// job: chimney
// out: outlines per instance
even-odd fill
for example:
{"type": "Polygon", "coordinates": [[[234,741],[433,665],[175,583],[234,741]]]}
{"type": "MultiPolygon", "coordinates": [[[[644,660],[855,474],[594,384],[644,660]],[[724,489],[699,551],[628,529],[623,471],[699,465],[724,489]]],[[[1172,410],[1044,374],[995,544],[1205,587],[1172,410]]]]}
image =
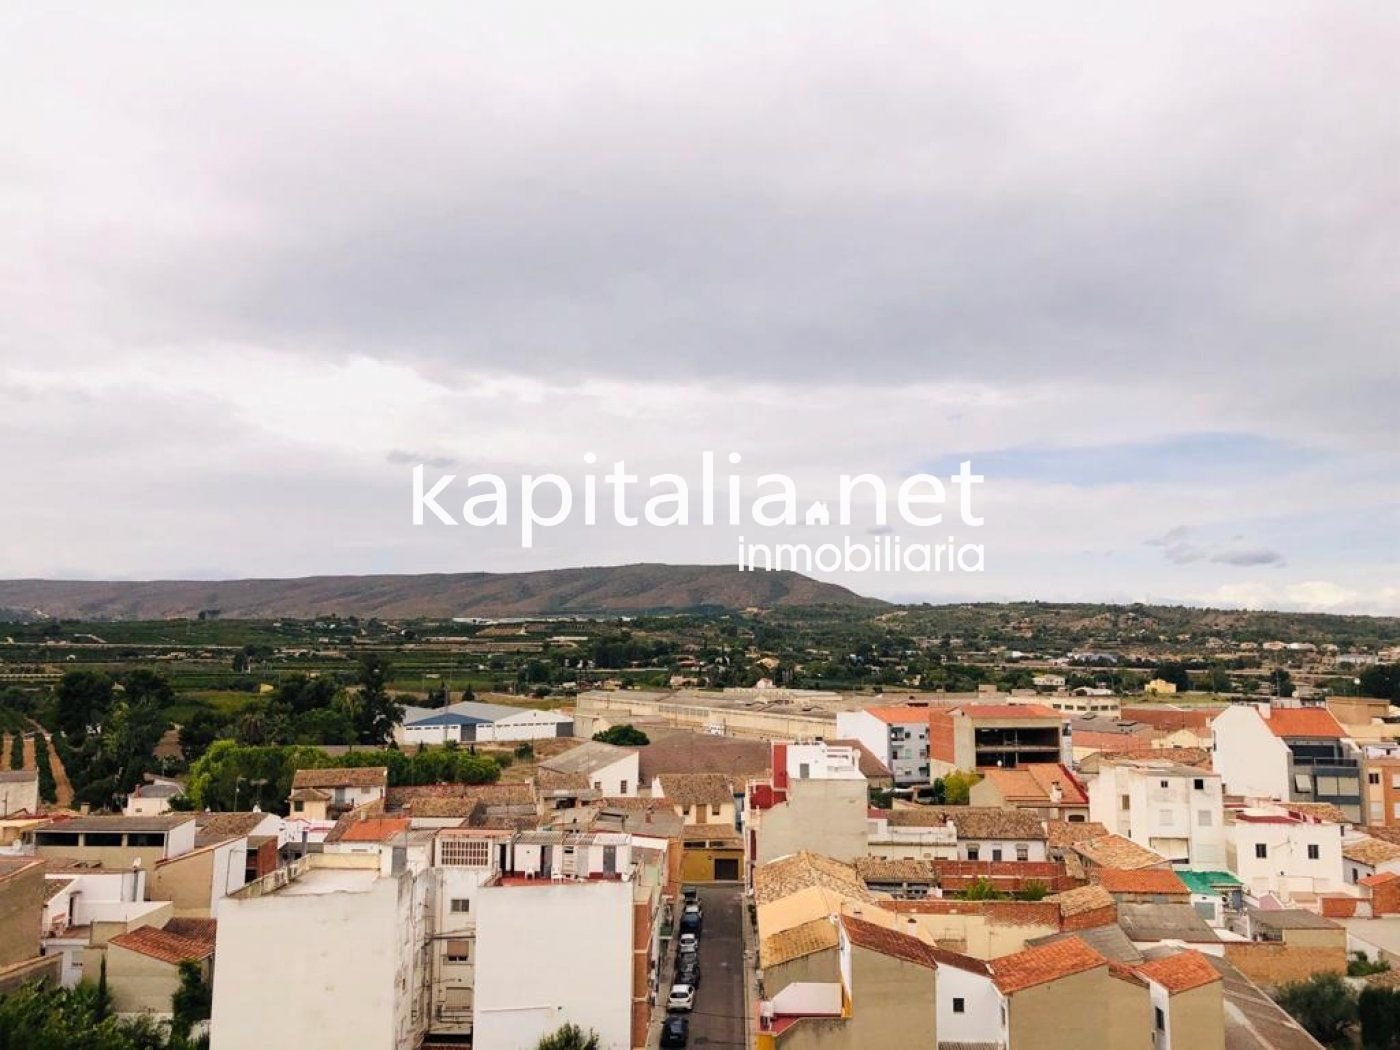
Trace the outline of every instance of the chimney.
{"type": "Polygon", "coordinates": [[[1063,791],[1062,787],[1058,781],[1050,783],[1049,792],[1049,798],[1052,804],[1059,805],[1063,800],[1063,791]]]}
{"type": "Polygon", "coordinates": [[[90,803],[82,803],[79,807],[79,815],[86,816],[90,814],[90,803]]]}

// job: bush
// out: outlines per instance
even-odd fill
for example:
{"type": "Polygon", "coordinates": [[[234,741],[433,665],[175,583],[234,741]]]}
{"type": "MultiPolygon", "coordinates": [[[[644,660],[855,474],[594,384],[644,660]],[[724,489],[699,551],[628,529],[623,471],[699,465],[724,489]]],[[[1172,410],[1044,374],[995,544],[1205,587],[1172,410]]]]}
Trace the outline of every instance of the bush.
{"type": "Polygon", "coordinates": [[[52,804],[57,801],[56,781],[52,771],[47,740],[43,734],[36,733],[34,737],[34,746],[38,777],[38,788],[41,801],[52,804]]]}
{"type": "Polygon", "coordinates": [[[1380,973],[1387,972],[1391,969],[1390,964],[1384,960],[1371,961],[1361,952],[1354,952],[1348,961],[1347,976],[1352,977],[1362,977],[1380,973]]]}
{"type": "Polygon", "coordinates": [[[1361,1029],[1361,1044],[1364,1050],[1391,1050],[1400,1045],[1400,991],[1391,988],[1369,987],[1361,992],[1357,1006],[1361,1029]]]}
{"type": "Polygon", "coordinates": [[[1305,980],[1284,985],[1275,991],[1275,1000],[1318,1041],[1329,1046],[1348,1046],[1347,1030],[1358,1018],[1358,1004],[1356,995],[1341,976],[1331,973],[1319,973],[1305,980]]]}
{"type": "Polygon", "coordinates": [[[23,766],[24,756],[23,735],[16,733],[11,739],[9,755],[9,768],[12,770],[22,770],[23,766]]]}
{"type": "Polygon", "coordinates": [[[649,739],[645,733],[628,724],[624,724],[595,733],[592,740],[620,746],[644,746],[649,744],[649,739]]]}

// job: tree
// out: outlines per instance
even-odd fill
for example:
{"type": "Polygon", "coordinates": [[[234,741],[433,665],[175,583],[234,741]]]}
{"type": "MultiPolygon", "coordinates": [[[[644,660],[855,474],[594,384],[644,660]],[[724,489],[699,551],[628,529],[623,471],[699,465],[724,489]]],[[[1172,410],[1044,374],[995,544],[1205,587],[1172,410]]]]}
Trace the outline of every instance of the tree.
{"type": "Polygon", "coordinates": [[[1189,675],[1186,665],[1180,662],[1173,661],[1161,664],[1154,670],[1154,677],[1173,684],[1179,692],[1185,692],[1190,690],[1191,686],[1189,675]]]}
{"type": "Polygon", "coordinates": [[[1361,992],[1356,1006],[1361,1028],[1361,1045],[1364,1050],[1395,1050],[1400,1047],[1400,992],[1392,988],[1369,986],[1361,992]]]}
{"type": "Polygon", "coordinates": [[[179,984],[171,999],[172,1013],[171,1029],[172,1041],[186,1041],[195,1022],[209,1019],[211,1012],[212,990],[199,963],[191,960],[184,960],[179,963],[179,984]]]}
{"type": "Polygon", "coordinates": [[[970,800],[970,790],[981,778],[974,773],[955,770],[943,778],[946,805],[968,805],[970,800]]]}
{"type": "Polygon", "coordinates": [[[9,757],[9,766],[11,770],[22,770],[24,762],[24,737],[22,733],[16,733],[11,738],[9,757]]]}
{"type": "Polygon", "coordinates": [[[597,1034],[591,1030],[586,1032],[578,1026],[571,1023],[567,1023],[552,1033],[541,1038],[535,1046],[535,1050],[601,1050],[601,1042],[597,1034]]]}
{"type": "Polygon", "coordinates": [[[114,682],[108,675],[92,671],[73,671],[64,675],[55,692],[56,707],[55,716],[57,726],[71,741],[80,741],[92,727],[101,722],[112,702],[114,693],[114,682]]]}
{"type": "Polygon", "coordinates": [[[1316,1039],[1326,1045],[1339,1047],[1347,1042],[1346,1032],[1349,1026],[1357,1020],[1357,996],[1339,975],[1332,973],[1317,973],[1303,981],[1283,985],[1274,993],[1278,1003],[1316,1039]]]}
{"type": "Polygon", "coordinates": [[[594,733],[592,740],[620,746],[644,746],[649,744],[649,737],[642,731],[629,724],[624,724],[594,733]]]}
{"type": "Polygon", "coordinates": [[[187,722],[179,728],[179,740],[181,751],[186,762],[192,763],[204,754],[212,743],[228,734],[231,726],[231,719],[221,712],[210,708],[200,708],[193,713],[187,722]]]}
{"type": "Polygon", "coordinates": [[[1400,664],[1379,664],[1364,669],[1359,675],[1360,691],[1363,695],[1395,701],[1400,701],[1400,664]]]}
{"type": "Polygon", "coordinates": [[[977,878],[967,886],[963,893],[964,899],[972,901],[993,901],[1006,899],[1006,894],[998,890],[990,880],[985,878],[977,878]]]}
{"type": "Polygon", "coordinates": [[[357,742],[368,744],[383,744],[391,738],[393,729],[403,718],[403,706],[390,697],[387,691],[389,665],[380,655],[371,653],[362,658],[357,679],[359,689],[354,702],[349,709],[355,729],[357,742]]]}

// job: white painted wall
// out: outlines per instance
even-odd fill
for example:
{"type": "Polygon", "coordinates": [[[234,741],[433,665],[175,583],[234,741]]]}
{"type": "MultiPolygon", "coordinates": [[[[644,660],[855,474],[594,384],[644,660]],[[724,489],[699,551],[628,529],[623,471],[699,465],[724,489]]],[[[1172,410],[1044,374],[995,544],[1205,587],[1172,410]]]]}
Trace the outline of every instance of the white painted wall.
{"type": "Polygon", "coordinates": [[[1247,893],[1255,896],[1270,892],[1290,897],[1292,893],[1334,892],[1342,889],[1345,883],[1342,852],[1342,827],[1336,824],[1295,822],[1279,823],[1241,820],[1229,827],[1227,858],[1229,868],[1244,884],[1247,893]],[[1309,858],[1309,845],[1316,847],[1317,859],[1309,858]],[[1256,849],[1259,844],[1265,847],[1265,857],[1258,857],[1256,849]]]}
{"type": "Polygon", "coordinates": [[[603,1050],[628,1050],[631,1041],[632,952],[632,884],[625,882],[592,882],[484,887],[477,893],[474,1046],[479,1050],[523,1050],[568,1021],[598,1033],[603,1050]]]}
{"type": "Polygon", "coordinates": [[[890,761],[889,727],[887,723],[865,711],[838,711],[836,722],[838,739],[856,739],[889,768],[890,761]]]}
{"type": "Polygon", "coordinates": [[[952,966],[939,964],[937,975],[937,1022],[939,1042],[996,1044],[1003,1041],[1002,998],[991,978],[952,966]],[[964,1013],[954,1013],[954,998],[963,998],[965,1005],[964,1013]]]}
{"type": "Polygon", "coordinates": [[[591,784],[608,796],[636,796],[638,792],[639,768],[639,755],[635,752],[631,752],[612,763],[587,775],[591,784]]]}
{"type": "Polygon", "coordinates": [[[1090,820],[1103,823],[1110,831],[1129,838],[1175,861],[1184,861],[1197,868],[1222,867],[1226,862],[1226,832],[1224,818],[1222,777],[1203,771],[1188,775],[1135,766],[1105,763],[1089,786],[1090,820]],[[1123,808],[1122,799],[1128,799],[1128,809],[1123,808]]]}
{"type": "Polygon", "coordinates": [[[1212,762],[1214,770],[1220,774],[1229,793],[1259,798],[1288,799],[1290,795],[1288,776],[1290,754],[1284,742],[1274,735],[1258,711],[1252,705],[1233,705],[1214,718],[1211,725],[1214,742],[1212,762]]]}
{"type": "Polygon", "coordinates": [[[415,937],[423,936],[412,919],[413,891],[402,892],[399,879],[377,879],[365,884],[347,880],[345,889],[311,894],[297,891],[296,882],[282,892],[251,898],[224,898],[218,907],[218,940],[213,993],[212,1050],[264,1050],[284,1046],[310,1050],[342,1050],[345,1046],[372,1050],[412,1050],[422,1032],[413,1032],[408,1013],[415,982],[407,979],[402,994],[399,983],[412,973],[415,937]]]}

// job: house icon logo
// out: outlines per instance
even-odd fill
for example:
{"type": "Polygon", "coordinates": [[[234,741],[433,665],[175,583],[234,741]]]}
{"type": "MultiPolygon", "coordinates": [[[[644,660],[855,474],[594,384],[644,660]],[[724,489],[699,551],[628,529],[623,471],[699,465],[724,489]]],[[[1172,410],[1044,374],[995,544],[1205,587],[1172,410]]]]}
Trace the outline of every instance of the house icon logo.
{"type": "Polygon", "coordinates": [[[812,526],[816,525],[825,526],[830,524],[830,516],[828,508],[824,501],[816,501],[807,508],[804,521],[805,525],[812,526]]]}

